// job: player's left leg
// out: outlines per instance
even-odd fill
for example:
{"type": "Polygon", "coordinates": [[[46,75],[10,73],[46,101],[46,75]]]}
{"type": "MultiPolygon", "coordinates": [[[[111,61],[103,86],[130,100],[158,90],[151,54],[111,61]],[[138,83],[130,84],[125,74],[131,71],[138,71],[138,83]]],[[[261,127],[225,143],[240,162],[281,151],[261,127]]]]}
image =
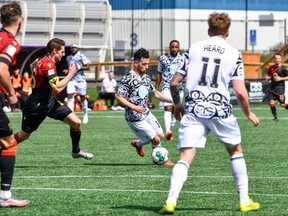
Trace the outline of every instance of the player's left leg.
{"type": "Polygon", "coordinates": [[[12,196],[11,189],[12,182],[16,157],[16,153],[18,145],[17,141],[14,137],[10,122],[2,108],[0,114],[0,126],[1,130],[0,131],[0,165],[1,179],[0,202],[0,207],[23,207],[29,204],[29,200],[20,200],[12,196]]]}
{"type": "Polygon", "coordinates": [[[73,111],[74,111],[74,95],[76,91],[76,86],[77,84],[72,80],[71,79],[67,85],[66,90],[68,99],[67,104],[68,107],[73,111]]]}
{"type": "Polygon", "coordinates": [[[258,210],[260,208],[260,204],[256,202],[249,198],[248,185],[248,178],[247,169],[245,161],[242,150],[241,144],[239,144],[231,148],[227,148],[227,150],[230,156],[230,162],[231,170],[237,189],[240,202],[239,208],[240,207],[240,212],[246,212],[258,210]]]}
{"type": "Polygon", "coordinates": [[[77,158],[91,159],[95,156],[87,151],[85,151],[80,149],[81,130],[80,128],[81,124],[81,120],[77,117],[75,113],[70,110],[67,106],[59,102],[57,102],[49,112],[47,116],[54,119],[59,120],[64,122],[70,126],[70,135],[72,142],[72,156],[74,159],[77,158]]]}

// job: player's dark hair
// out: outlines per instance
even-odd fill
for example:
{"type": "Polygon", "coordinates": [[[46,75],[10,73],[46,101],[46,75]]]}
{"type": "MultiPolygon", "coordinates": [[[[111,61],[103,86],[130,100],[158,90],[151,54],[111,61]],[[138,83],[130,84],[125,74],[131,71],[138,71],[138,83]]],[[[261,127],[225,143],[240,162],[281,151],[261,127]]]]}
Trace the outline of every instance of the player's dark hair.
{"type": "Polygon", "coordinates": [[[180,42],[179,41],[174,39],[175,40],[170,41],[169,45],[171,48],[172,43],[178,43],[179,47],[180,46],[180,42]]]}
{"type": "Polygon", "coordinates": [[[274,58],[277,54],[278,55],[282,57],[282,54],[279,52],[278,52],[274,54],[274,58]]]}
{"type": "Polygon", "coordinates": [[[229,29],[231,24],[231,20],[227,13],[215,13],[217,12],[210,14],[208,20],[209,29],[213,36],[214,35],[224,35],[229,29]]]}
{"type": "Polygon", "coordinates": [[[134,54],[134,61],[138,61],[142,59],[143,58],[148,59],[149,57],[149,51],[145,50],[147,49],[141,48],[137,50],[134,54]]]}
{"type": "Polygon", "coordinates": [[[61,49],[62,46],[65,46],[65,41],[61,39],[57,38],[54,38],[50,40],[47,44],[47,49],[48,53],[51,53],[52,52],[55,47],[57,51],[61,49]]]}
{"type": "Polygon", "coordinates": [[[16,2],[13,2],[9,3],[2,5],[0,9],[1,21],[2,25],[4,26],[8,25],[8,26],[17,21],[17,20],[20,16],[21,18],[22,12],[20,5],[16,2]]]}

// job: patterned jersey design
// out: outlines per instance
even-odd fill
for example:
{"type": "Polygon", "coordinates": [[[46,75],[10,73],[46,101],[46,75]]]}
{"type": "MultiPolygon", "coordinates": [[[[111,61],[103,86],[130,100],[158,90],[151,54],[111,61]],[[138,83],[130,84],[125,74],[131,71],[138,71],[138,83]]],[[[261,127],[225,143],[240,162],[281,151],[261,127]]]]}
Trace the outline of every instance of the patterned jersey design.
{"type": "MultiPolygon", "coordinates": [[[[160,56],[158,65],[157,70],[158,72],[162,73],[161,85],[163,90],[166,88],[170,89],[170,83],[175,73],[180,69],[181,69],[185,61],[185,57],[184,54],[180,53],[178,53],[176,57],[171,56],[171,54],[169,53],[163,54],[165,55],[160,56]]],[[[179,87],[182,91],[184,88],[182,83],[180,83],[179,87]]]]}
{"type": "Polygon", "coordinates": [[[55,63],[46,55],[38,60],[36,66],[33,70],[32,76],[32,94],[30,95],[26,104],[31,110],[46,110],[50,108],[54,105],[56,98],[54,94],[53,93],[53,88],[57,83],[59,80],[58,75],[57,77],[57,72],[55,63]]]}
{"type": "Polygon", "coordinates": [[[278,76],[283,77],[284,77],[288,76],[288,72],[285,66],[282,65],[281,67],[275,66],[277,65],[274,65],[270,66],[268,71],[268,75],[271,76],[271,82],[270,89],[269,91],[274,94],[279,95],[280,95],[284,94],[285,90],[285,81],[281,81],[277,82],[274,81],[274,78],[278,76]]]}
{"type": "Polygon", "coordinates": [[[126,108],[125,116],[126,120],[131,122],[140,121],[146,118],[149,113],[149,109],[147,105],[148,98],[148,94],[155,91],[155,87],[152,84],[150,77],[146,74],[145,74],[141,77],[137,76],[133,70],[129,72],[122,78],[122,79],[117,92],[117,95],[124,97],[129,102],[142,107],[146,109],[143,113],[139,113],[130,108],[126,108]]]}
{"type": "MultiPolygon", "coordinates": [[[[90,63],[89,59],[82,53],[79,50],[75,55],[71,55],[67,56],[66,61],[69,66],[72,62],[73,63],[76,65],[76,69],[77,68],[81,66],[86,65],[90,63]]],[[[77,70],[77,72],[76,72],[71,80],[77,81],[78,82],[82,81],[86,81],[84,73],[84,70],[77,70]]]]}
{"type": "MultiPolygon", "coordinates": [[[[3,54],[7,55],[10,59],[12,63],[15,59],[20,50],[20,46],[13,36],[8,32],[4,29],[1,29],[0,32],[0,53],[3,54]]],[[[5,90],[4,88],[0,88],[0,92],[4,92],[5,90]]]]}
{"type": "Polygon", "coordinates": [[[186,89],[185,114],[191,114],[197,117],[211,119],[224,119],[228,117],[232,114],[232,106],[230,103],[230,95],[228,87],[231,80],[244,80],[244,66],[241,53],[230,45],[223,39],[219,37],[212,37],[207,40],[194,43],[187,51],[189,65],[187,70],[183,73],[181,71],[177,71],[186,77],[186,89]]]}

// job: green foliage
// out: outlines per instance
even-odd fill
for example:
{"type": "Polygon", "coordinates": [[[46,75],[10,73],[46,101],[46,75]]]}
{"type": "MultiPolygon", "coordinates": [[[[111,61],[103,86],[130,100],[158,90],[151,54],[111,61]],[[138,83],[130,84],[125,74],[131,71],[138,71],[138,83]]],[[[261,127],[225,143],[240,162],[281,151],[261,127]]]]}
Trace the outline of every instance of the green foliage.
{"type": "MultiPolygon", "coordinates": [[[[144,146],[145,157],[139,157],[134,148],[130,147],[130,142],[135,136],[124,120],[124,111],[90,111],[89,116],[89,123],[82,126],[81,147],[96,154],[91,161],[71,158],[71,143],[69,133],[69,127],[61,122],[47,118],[35,133],[31,135],[30,139],[20,144],[18,148],[16,165],[12,191],[21,198],[31,200],[30,206],[23,208],[0,209],[0,216],[29,216],[33,215],[42,216],[55,216],[118,215],[156,215],[166,200],[169,187],[172,168],[153,164],[150,157],[151,149],[151,144],[144,146]]],[[[287,110],[277,106],[278,115],[280,120],[278,123],[273,122],[268,104],[259,105],[252,105],[252,109],[260,118],[261,122],[258,127],[253,127],[243,114],[238,106],[234,106],[234,113],[238,118],[238,122],[242,130],[242,144],[248,169],[250,194],[253,199],[261,203],[261,210],[248,215],[288,215],[287,196],[288,198],[287,180],[288,176],[287,141],[286,131],[288,118],[287,110]]],[[[189,170],[188,177],[178,201],[175,215],[207,215],[211,216],[236,215],[244,215],[238,211],[238,197],[234,182],[230,172],[229,157],[225,149],[212,134],[209,134],[206,149],[199,149],[193,165],[189,170]]],[[[177,137],[178,122],[174,131],[174,141],[163,140],[161,144],[168,149],[170,159],[174,162],[178,160],[177,137]]],[[[14,127],[15,132],[20,129],[21,119],[21,113],[9,113],[8,115],[14,127]]],[[[155,109],[152,111],[163,126],[163,110],[155,109]]],[[[83,117],[82,112],[76,112],[79,117],[83,117]]]]}

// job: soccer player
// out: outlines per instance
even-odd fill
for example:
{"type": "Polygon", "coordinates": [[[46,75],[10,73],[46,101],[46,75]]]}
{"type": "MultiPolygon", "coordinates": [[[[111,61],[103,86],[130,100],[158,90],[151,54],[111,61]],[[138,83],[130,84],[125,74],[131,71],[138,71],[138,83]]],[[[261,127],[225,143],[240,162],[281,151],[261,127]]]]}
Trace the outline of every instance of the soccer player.
{"type": "Polygon", "coordinates": [[[72,44],[70,48],[71,48],[71,55],[67,56],[66,60],[68,65],[72,63],[76,64],[77,71],[75,75],[73,77],[69,82],[67,86],[68,101],[67,105],[73,112],[74,108],[74,94],[78,91],[82,102],[82,109],[84,113],[83,120],[83,124],[87,124],[88,122],[88,102],[85,97],[87,88],[87,84],[86,79],[84,74],[84,70],[89,70],[90,68],[89,64],[90,62],[88,58],[82,53],[79,51],[79,47],[78,44],[72,44]]]}
{"type": "MultiPolygon", "coordinates": [[[[32,132],[36,131],[37,129],[47,116],[56,120],[59,120],[64,122],[70,126],[70,135],[72,142],[72,158],[76,158],[93,159],[93,154],[80,149],[79,145],[81,134],[80,125],[81,127],[81,121],[71,109],[67,106],[58,101],[56,96],[64,89],[77,70],[76,65],[71,63],[68,70],[68,74],[60,82],[57,73],[55,63],[59,62],[64,55],[65,57],[65,42],[57,38],[53,38],[47,44],[48,53],[42,57],[33,62],[31,67],[33,76],[32,93],[29,97],[23,109],[22,128],[15,136],[19,143],[29,138],[32,132]]],[[[52,135],[51,139],[53,139],[52,135]]]]}
{"type": "MultiPolygon", "coordinates": [[[[13,2],[11,3],[3,4],[0,9],[2,27],[0,31],[0,39],[1,43],[0,48],[0,84],[5,89],[8,103],[12,105],[17,103],[17,96],[10,80],[9,66],[18,54],[20,50],[20,46],[15,38],[21,26],[22,20],[21,16],[22,12],[20,5],[17,3],[13,2]]],[[[0,207],[23,207],[29,204],[29,200],[21,200],[11,194],[11,190],[12,178],[13,178],[16,154],[18,143],[14,137],[11,124],[2,107],[1,106],[0,113],[0,165],[1,179],[0,202],[0,207]]]]}
{"type": "MultiPolygon", "coordinates": [[[[131,145],[136,148],[139,156],[144,157],[144,151],[142,146],[146,144],[152,143],[152,148],[161,147],[161,140],[164,136],[161,126],[156,118],[150,111],[147,104],[148,98],[148,94],[160,101],[172,103],[172,99],[162,94],[156,90],[152,83],[150,77],[146,73],[148,69],[150,60],[149,57],[149,53],[146,49],[142,48],[134,52],[134,68],[123,77],[122,79],[116,95],[116,98],[119,103],[126,107],[125,118],[127,123],[134,133],[137,136],[138,140],[132,140],[131,145]]],[[[164,165],[170,166],[174,165],[169,159],[164,165]]]]}
{"type": "Polygon", "coordinates": [[[185,71],[181,70],[177,71],[171,81],[171,93],[175,106],[175,116],[177,120],[181,120],[178,131],[179,137],[178,147],[180,150],[180,159],[175,165],[172,172],[169,194],[165,204],[159,213],[165,214],[174,212],[180,192],[188,176],[188,170],[192,163],[196,154],[196,149],[205,147],[206,140],[210,130],[226,148],[230,157],[230,162],[231,170],[237,188],[240,204],[240,212],[257,211],[260,207],[259,203],[253,201],[248,195],[248,178],[245,160],[243,154],[241,144],[241,133],[236,119],[232,113],[232,106],[229,102],[230,96],[228,89],[228,85],[231,81],[237,97],[238,103],[246,117],[251,121],[254,126],[259,125],[259,120],[255,114],[250,110],[248,95],[245,85],[244,78],[244,66],[241,53],[226,42],[229,32],[231,20],[227,13],[213,13],[209,15],[208,23],[209,27],[208,32],[210,38],[206,40],[194,43],[186,52],[189,63],[185,71]],[[187,96],[185,100],[185,109],[180,100],[178,85],[186,76],[186,90],[187,96]]]}
{"type": "MultiPolygon", "coordinates": [[[[160,83],[161,81],[162,93],[165,95],[171,98],[170,87],[170,83],[173,76],[179,67],[180,65],[180,68],[183,64],[185,56],[181,53],[179,52],[180,48],[180,42],[176,40],[172,40],[169,45],[169,48],[170,52],[162,55],[163,56],[160,56],[158,65],[157,70],[158,72],[156,78],[156,90],[159,90],[160,83]]],[[[164,105],[164,120],[166,132],[166,139],[169,140],[173,140],[173,137],[172,130],[175,125],[176,121],[174,114],[174,108],[172,103],[168,103],[166,102],[162,105],[164,105]]],[[[180,83],[179,86],[180,96],[181,102],[183,98],[183,92],[184,88],[182,83],[180,83]]]]}
{"type": "Polygon", "coordinates": [[[276,107],[275,105],[277,100],[279,102],[281,106],[287,109],[288,107],[288,106],[285,102],[285,94],[284,96],[285,90],[285,83],[284,81],[288,80],[288,72],[285,66],[282,65],[282,58],[281,53],[275,53],[274,58],[274,65],[270,66],[268,70],[268,72],[266,76],[266,80],[271,80],[270,88],[268,94],[269,105],[273,116],[273,121],[278,122],[279,120],[277,114],[276,107]]]}

